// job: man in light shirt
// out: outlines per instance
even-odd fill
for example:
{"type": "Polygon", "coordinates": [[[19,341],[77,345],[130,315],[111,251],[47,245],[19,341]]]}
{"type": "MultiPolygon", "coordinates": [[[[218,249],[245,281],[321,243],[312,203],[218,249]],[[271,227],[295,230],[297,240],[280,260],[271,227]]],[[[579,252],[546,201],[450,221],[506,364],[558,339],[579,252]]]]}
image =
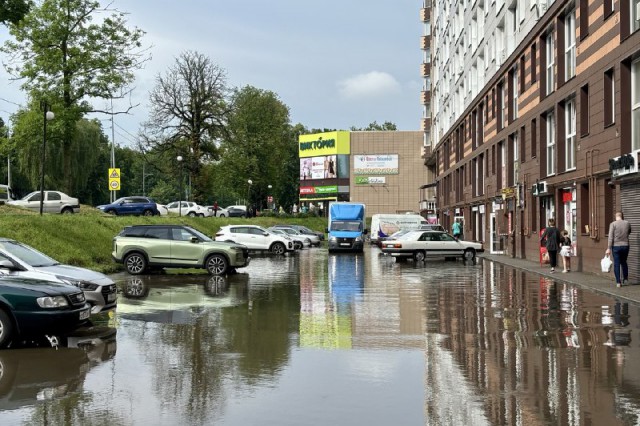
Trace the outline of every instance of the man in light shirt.
{"type": "Polygon", "coordinates": [[[617,287],[628,284],[628,269],[627,260],[629,252],[629,236],[631,232],[631,227],[628,221],[624,220],[622,212],[616,212],[615,217],[617,219],[610,224],[608,238],[608,247],[606,251],[606,255],[613,254],[614,264],[614,271],[617,287]],[[621,281],[620,270],[622,267],[622,279],[621,281]]]}

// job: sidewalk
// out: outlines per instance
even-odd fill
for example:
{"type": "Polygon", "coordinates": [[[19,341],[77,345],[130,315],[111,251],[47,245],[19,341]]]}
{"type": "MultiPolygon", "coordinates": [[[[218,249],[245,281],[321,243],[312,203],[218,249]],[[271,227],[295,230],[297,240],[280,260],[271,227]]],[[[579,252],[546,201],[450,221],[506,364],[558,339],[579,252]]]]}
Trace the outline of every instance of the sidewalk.
{"type": "Polygon", "coordinates": [[[602,294],[640,304],[640,285],[632,285],[620,287],[616,287],[613,272],[610,273],[610,278],[588,273],[572,271],[567,273],[562,273],[562,265],[560,264],[555,273],[551,273],[548,265],[540,266],[539,263],[524,259],[513,258],[509,256],[501,255],[493,255],[484,253],[478,256],[479,259],[485,259],[546,277],[558,282],[564,282],[602,294]]]}

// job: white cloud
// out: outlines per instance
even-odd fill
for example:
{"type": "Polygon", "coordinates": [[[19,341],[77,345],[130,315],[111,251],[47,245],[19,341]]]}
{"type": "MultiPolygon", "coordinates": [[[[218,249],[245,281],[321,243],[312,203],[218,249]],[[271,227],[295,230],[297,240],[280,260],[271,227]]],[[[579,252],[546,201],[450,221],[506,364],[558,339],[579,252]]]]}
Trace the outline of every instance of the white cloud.
{"type": "Polygon", "coordinates": [[[371,72],[354,76],[346,79],[338,83],[340,95],[346,99],[355,99],[379,97],[400,92],[400,85],[396,79],[387,72],[372,71],[371,72]]]}

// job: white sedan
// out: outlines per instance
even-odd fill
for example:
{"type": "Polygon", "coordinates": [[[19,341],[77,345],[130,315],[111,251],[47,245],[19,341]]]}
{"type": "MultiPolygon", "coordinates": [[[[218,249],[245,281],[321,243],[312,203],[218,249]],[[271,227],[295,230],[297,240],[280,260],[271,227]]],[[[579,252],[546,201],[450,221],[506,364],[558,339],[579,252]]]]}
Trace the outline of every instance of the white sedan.
{"type": "MultiPolygon", "coordinates": [[[[71,197],[66,194],[59,191],[43,190],[44,200],[42,204],[44,213],[60,213],[65,214],[78,213],[80,210],[80,205],[77,198],[71,197]]],[[[39,211],[40,209],[41,191],[34,191],[19,200],[8,201],[7,204],[25,208],[34,211],[39,211]]]]}
{"type": "Polygon", "coordinates": [[[428,257],[459,257],[470,260],[475,258],[476,254],[484,252],[483,245],[480,243],[457,240],[452,236],[445,232],[435,231],[416,231],[408,232],[397,239],[389,241],[383,241],[381,246],[382,252],[398,258],[412,257],[416,261],[423,261],[428,257]]]}
{"type": "Polygon", "coordinates": [[[171,203],[166,206],[169,213],[171,214],[194,217],[197,216],[202,217],[206,217],[211,216],[212,213],[208,211],[205,207],[201,206],[194,202],[184,201],[180,202],[176,201],[171,203]]]}

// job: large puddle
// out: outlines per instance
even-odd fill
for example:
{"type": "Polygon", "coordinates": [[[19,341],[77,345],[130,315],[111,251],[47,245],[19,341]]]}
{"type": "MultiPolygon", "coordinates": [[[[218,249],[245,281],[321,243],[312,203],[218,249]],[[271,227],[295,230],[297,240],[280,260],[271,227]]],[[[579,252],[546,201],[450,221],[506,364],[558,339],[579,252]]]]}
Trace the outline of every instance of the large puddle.
{"type": "Polygon", "coordinates": [[[79,348],[32,348],[0,351],[0,424],[219,425],[250,425],[529,424],[640,424],[639,307],[480,259],[476,264],[438,261],[397,263],[368,246],[363,255],[329,255],[324,249],[306,249],[290,257],[255,256],[249,267],[232,276],[186,275],[114,276],[119,285],[119,308],[106,325],[117,329],[117,338],[79,348]]]}

